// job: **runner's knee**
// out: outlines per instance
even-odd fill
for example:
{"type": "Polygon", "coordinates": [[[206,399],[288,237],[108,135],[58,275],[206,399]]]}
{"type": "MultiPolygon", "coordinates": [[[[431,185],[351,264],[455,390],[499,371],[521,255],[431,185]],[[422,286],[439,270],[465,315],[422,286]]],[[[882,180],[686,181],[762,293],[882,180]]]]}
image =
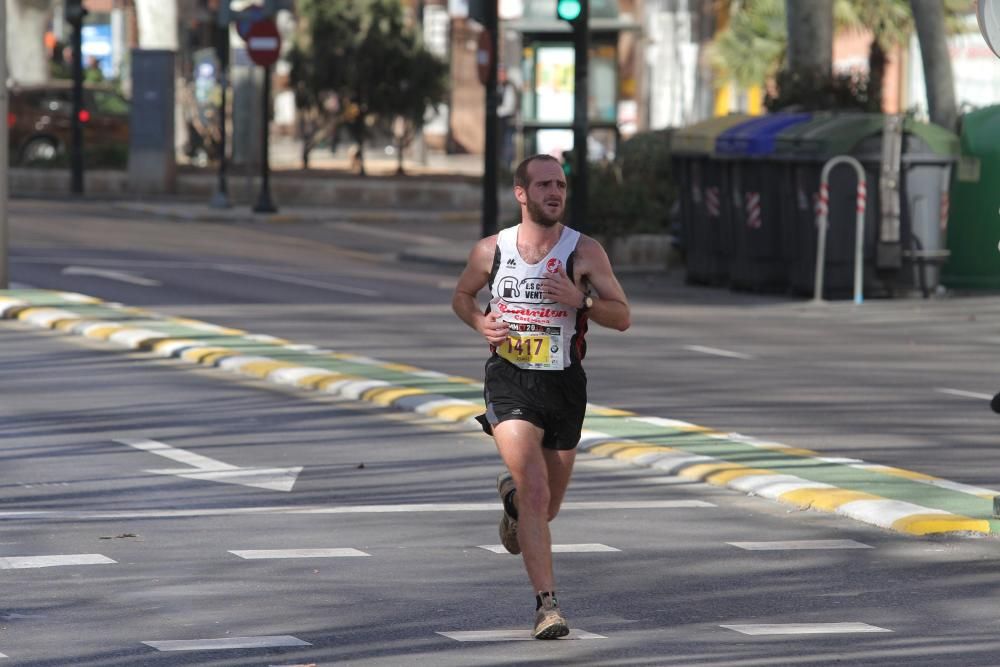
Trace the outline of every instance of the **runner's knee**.
{"type": "MultiPolygon", "coordinates": [[[[530,514],[548,516],[550,513],[550,494],[547,484],[542,483],[538,484],[529,483],[518,487],[516,495],[519,515],[523,516],[526,512],[530,514]]],[[[550,516],[548,520],[552,520],[550,516]]]]}

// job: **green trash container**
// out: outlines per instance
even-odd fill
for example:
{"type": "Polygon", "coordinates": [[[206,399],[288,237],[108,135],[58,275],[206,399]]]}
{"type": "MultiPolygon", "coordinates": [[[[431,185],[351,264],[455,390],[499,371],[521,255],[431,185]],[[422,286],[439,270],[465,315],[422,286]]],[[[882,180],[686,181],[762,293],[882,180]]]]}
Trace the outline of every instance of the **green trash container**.
{"type": "Polygon", "coordinates": [[[678,130],[671,136],[671,152],[677,181],[682,223],[687,282],[692,284],[723,285],[728,282],[728,259],[730,243],[728,224],[728,203],[723,195],[723,168],[714,155],[717,136],[727,129],[752,118],[741,113],[713,118],[678,130]]]}
{"type": "Polygon", "coordinates": [[[963,115],[960,140],[961,155],[951,187],[950,212],[947,230],[947,247],[951,255],[943,268],[942,283],[954,289],[1000,289],[1000,254],[997,249],[1000,238],[1000,191],[996,188],[1000,178],[1000,106],[991,106],[963,115]]]}
{"type": "MultiPolygon", "coordinates": [[[[958,150],[957,137],[940,127],[907,119],[903,126],[900,172],[900,229],[897,243],[882,238],[879,193],[885,116],[881,114],[852,114],[835,115],[812,128],[800,137],[792,152],[794,197],[797,203],[794,238],[796,261],[791,262],[790,287],[795,294],[811,295],[814,288],[817,237],[815,205],[818,195],[822,168],[829,159],[838,155],[850,155],[859,160],[865,170],[867,197],[864,225],[863,281],[865,293],[870,296],[891,296],[920,289],[925,295],[938,286],[940,267],[945,255],[942,216],[948,196],[947,185],[958,150]]],[[[856,215],[856,173],[848,166],[841,165],[829,173],[830,195],[824,279],[824,298],[847,298],[853,292],[856,215]]]]}

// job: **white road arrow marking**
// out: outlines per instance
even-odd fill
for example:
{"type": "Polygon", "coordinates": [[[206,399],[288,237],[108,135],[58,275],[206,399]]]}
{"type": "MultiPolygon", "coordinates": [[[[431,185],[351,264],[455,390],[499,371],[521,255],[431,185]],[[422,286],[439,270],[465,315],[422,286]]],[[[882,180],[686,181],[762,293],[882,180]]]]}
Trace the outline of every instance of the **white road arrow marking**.
{"type": "Polygon", "coordinates": [[[64,275],[89,275],[128,283],[137,285],[154,287],[163,285],[160,281],[146,278],[127,272],[80,266],[67,266],[60,272],[64,275]]]}
{"type": "Polygon", "coordinates": [[[114,441],[126,445],[186,464],[193,468],[161,469],[146,470],[145,472],[167,475],[173,475],[190,479],[205,480],[288,492],[292,490],[298,475],[303,470],[302,466],[287,468],[242,468],[152,440],[134,440],[129,439],[114,441]]]}
{"type": "Polygon", "coordinates": [[[733,351],[717,348],[698,345],[687,345],[683,347],[688,350],[710,355],[736,359],[749,360],[754,358],[750,355],[733,351]]]}

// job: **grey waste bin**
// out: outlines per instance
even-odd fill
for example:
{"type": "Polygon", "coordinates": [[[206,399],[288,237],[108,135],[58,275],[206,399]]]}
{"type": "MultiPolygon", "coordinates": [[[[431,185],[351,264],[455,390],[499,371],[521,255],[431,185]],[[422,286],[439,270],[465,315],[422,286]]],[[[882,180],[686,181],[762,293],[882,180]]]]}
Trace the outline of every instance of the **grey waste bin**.
{"type": "Polygon", "coordinates": [[[677,130],[671,138],[671,152],[677,181],[682,223],[687,283],[724,286],[728,281],[729,231],[726,224],[727,201],[723,194],[723,169],[714,155],[716,137],[726,129],[750,119],[748,115],[735,114],[714,118],[677,130]]]}

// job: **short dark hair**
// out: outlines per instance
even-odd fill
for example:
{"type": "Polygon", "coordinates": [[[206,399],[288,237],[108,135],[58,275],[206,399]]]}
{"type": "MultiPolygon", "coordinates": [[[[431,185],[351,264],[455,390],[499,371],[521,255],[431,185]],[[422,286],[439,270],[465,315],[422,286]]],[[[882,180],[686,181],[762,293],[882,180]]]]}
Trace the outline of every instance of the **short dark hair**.
{"type": "Polygon", "coordinates": [[[530,181],[528,177],[528,168],[529,164],[535,161],[551,161],[561,166],[561,162],[556,158],[548,154],[536,154],[524,159],[517,167],[514,174],[514,186],[519,187],[526,188],[530,185],[530,181]]]}

